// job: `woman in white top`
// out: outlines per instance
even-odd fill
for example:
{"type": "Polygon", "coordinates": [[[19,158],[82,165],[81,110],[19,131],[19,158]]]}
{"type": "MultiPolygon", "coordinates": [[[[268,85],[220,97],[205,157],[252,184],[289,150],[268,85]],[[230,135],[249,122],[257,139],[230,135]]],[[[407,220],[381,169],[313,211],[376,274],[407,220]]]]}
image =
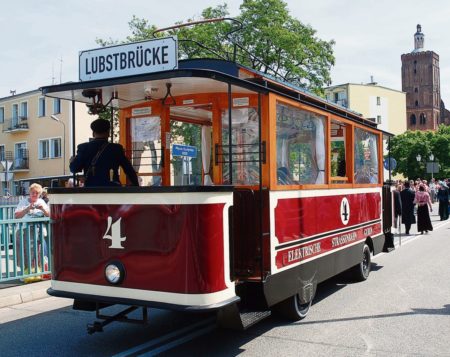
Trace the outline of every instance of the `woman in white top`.
{"type": "MultiPolygon", "coordinates": [[[[48,217],[49,215],[49,208],[47,204],[40,196],[43,190],[41,185],[35,183],[29,186],[29,196],[21,200],[16,208],[14,216],[17,219],[23,218],[28,220],[28,219],[48,217]]],[[[32,266],[36,266],[36,261],[34,245],[34,225],[32,225],[28,231],[30,235],[30,248],[27,247],[27,230],[25,225],[22,230],[18,230],[16,234],[16,251],[17,263],[22,272],[28,270],[28,251],[31,250],[31,258],[32,266]],[[22,266],[21,258],[22,254],[21,253],[23,249],[24,263],[22,266]]],[[[44,255],[47,255],[47,249],[45,239],[43,239],[44,251],[44,255]]],[[[43,236],[46,233],[44,229],[43,236]]]]}

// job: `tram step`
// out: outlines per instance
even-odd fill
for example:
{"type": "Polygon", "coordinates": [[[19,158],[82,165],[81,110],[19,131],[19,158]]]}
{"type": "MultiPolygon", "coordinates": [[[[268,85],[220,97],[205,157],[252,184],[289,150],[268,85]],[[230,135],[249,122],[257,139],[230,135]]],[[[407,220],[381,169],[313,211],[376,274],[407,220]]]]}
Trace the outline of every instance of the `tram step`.
{"type": "Polygon", "coordinates": [[[240,317],[242,322],[243,328],[244,329],[246,329],[260,321],[270,316],[271,315],[271,311],[269,310],[265,310],[267,311],[250,311],[240,312],[240,317]]]}
{"type": "Polygon", "coordinates": [[[240,311],[236,304],[233,304],[219,311],[218,316],[218,322],[221,327],[242,330],[246,329],[260,321],[270,316],[272,311],[268,310],[246,310],[240,311]]]}

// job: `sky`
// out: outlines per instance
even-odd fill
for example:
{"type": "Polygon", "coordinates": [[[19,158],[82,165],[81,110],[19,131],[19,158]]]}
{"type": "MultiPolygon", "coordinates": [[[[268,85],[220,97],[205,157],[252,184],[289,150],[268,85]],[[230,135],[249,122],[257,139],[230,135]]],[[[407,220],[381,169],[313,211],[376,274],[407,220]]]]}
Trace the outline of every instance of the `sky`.
{"type": "MultiPolygon", "coordinates": [[[[134,15],[145,19],[160,28],[167,27],[194,16],[199,17],[202,10],[209,6],[227,3],[231,16],[237,15],[242,0],[164,0],[129,0],[125,1],[113,0],[19,0],[2,2],[0,17],[0,37],[3,51],[0,55],[0,98],[10,96],[10,90],[16,90],[17,94],[47,85],[70,81],[78,81],[78,52],[99,47],[96,43],[96,38],[122,40],[131,33],[128,24],[134,15]]],[[[369,83],[371,78],[380,85],[401,91],[401,54],[413,51],[416,25],[421,24],[425,39],[425,49],[435,51],[440,56],[441,96],[449,109],[450,105],[450,47],[447,39],[450,2],[443,0],[420,1],[416,0],[317,0],[313,1],[299,0],[285,0],[291,15],[317,31],[316,36],[323,40],[336,42],[333,48],[336,61],[331,71],[332,85],[347,83],[369,83]]]]}

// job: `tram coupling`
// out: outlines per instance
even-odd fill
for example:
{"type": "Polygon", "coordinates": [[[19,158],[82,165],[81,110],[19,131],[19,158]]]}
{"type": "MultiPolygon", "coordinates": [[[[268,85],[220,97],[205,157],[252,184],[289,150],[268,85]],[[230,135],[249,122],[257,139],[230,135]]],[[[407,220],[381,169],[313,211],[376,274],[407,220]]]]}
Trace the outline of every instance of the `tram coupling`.
{"type": "Polygon", "coordinates": [[[103,332],[103,327],[115,321],[125,322],[139,324],[148,324],[148,312],[146,307],[142,307],[142,319],[132,319],[127,317],[127,315],[140,308],[137,306],[131,306],[125,309],[114,315],[110,316],[101,314],[100,311],[101,307],[99,305],[101,304],[96,304],[97,308],[96,309],[96,318],[103,321],[95,321],[91,324],[87,324],[87,330],[88,334],[92,334],[96,332],[103,332]]]}

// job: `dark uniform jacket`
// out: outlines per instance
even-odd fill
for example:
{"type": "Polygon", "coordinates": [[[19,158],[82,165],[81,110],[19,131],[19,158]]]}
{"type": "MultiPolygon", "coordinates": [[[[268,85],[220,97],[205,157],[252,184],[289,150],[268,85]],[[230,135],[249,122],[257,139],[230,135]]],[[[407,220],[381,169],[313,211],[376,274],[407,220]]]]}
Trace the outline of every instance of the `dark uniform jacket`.
{"type": "Polygon", "coordinates": [[[402,223],[411,224],[416,223],[415,217],[414,214],[414,206],[415,193],[412,189],[408,188],[405,188],[400,192],[401,202],[402,219],[402,223]]]}
{"type": "Polygon", "coordinates": [[[85,178],[85,187],[102,186],[116,186],[120,183],[118,170],[120,165],[124,171],[132,185],[138,186],[138,178],[129,160],[125,155],[122,145],[114,143],[110,143],[105,139],[94,139],[92,141],[78,145],[76,156],[70,164],[70,170],[74,173],[83,171],[85,178]],[[93,166],[92,163],[95,157],[105,144],[106,145],[93,166]]]}

